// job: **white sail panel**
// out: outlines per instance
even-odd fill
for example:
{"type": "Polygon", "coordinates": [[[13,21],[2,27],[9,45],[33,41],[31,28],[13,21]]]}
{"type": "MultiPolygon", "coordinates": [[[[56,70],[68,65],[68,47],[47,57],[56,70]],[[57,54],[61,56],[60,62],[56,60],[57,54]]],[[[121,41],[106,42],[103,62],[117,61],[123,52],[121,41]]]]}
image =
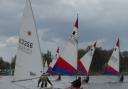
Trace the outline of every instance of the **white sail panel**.
{"type": "Polygon", "coordinates": [[[77,63],[77,51],[76,44],[72,44],[74,43],[70,41],[68,42],[66,43],[68,44],[66,44],[64,49],[60,54],[53,68],[53,72],[54,71],[60,74],[72,76],[77,74],[77,69],[76,71],[77,63]]]}
{"type": "Polygon", "coordinates": [[[117,45],[114,49],[109,61],[108,64],[110,66],[118,72],[119,72],[119,47],[117,45]]]}
{"type": "Polygon", "coordinates": [[[31,5],[30,0],[26,0],[26,3],[24,11],[22,20],[21,27],[19,35],[19,42],[18,47],[19,45],[16,56],[16,61],[14,77],[14,81],[20,80],[29,79],[36,77],[39,77],[41,75],[42,67],[43,69],[42,63],[41,52],[39,42],[38,36],[36,28],[34,21],[34,19],[31,5]]]}
{"type": "Polygon", "coordinates": [[[105,68],[105,73],[110,74],[119,74],[120,70],[119,69],[119,60],[120,62],[119,57],[119,50],[120,52],[119,47],[119,38],[118,40],[115,47],[114,46],[113,52],[108,62],[108,64],[105,68]]]}
{"type": "Polygon", "coordinates": [[[55,64],[53,68],[53,71],[57,72],[64,75],[72,75],[70,76],[78,74],[77,73],[77,52],[78,38],[78,15],[77,18],[74,25],[75,30],[74,28],[73,31],[71,35],[70,39],[65,45],[65,47],[60,54],[58,58],[56,63],[55,64]]]}
{"type": "Polygon", "coordinates": [[[77,59],[78,53],[77,53],[78,39],[78,15],[77,13],[77,17],[74,24],[74,28],[70,39],[65,46],[65,47],[61,54],[60,55],[61,57],[73,67],[76,69],[77,69],[77,59]]]}
{"type": "Polygon", "coordinates": [[[88,74],[92,60],[93,56],[96,46],[96,41],[94,44],[90,46],[88,51],[80,60],[84,67],[86,71],[86,75],[88,75],[88,74]]]}
{"type": "Polygon", "coordinates": [[[64,49],[60,55],[63,59],[76,69],[77,69],[77,46],[76,48],[77,44],[76,46],[75,42],[73,42],[69,41],[69,43],[68,41],[64,49]]]}

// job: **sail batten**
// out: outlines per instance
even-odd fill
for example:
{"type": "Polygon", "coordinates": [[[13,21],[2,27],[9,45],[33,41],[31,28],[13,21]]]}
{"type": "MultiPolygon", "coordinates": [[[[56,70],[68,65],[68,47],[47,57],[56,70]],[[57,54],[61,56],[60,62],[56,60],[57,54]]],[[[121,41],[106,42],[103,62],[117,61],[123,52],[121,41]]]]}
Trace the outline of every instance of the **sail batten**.
{"type": "Polygon", "coordinates": [[[25,8],[23,14],[22,22],[21,23],[21,27],[19,35],[19,40],[17,52],[16,57],[16,61],[14,77],[14,81],[29,79],[35,78],[40,76],[43,69],[42,70],[43,66],[41,55],[41,52],[39,42],[39,40],[36,27],[33,14],[31,5],[30,0],[26,0],[26,3],[25,8]]]}

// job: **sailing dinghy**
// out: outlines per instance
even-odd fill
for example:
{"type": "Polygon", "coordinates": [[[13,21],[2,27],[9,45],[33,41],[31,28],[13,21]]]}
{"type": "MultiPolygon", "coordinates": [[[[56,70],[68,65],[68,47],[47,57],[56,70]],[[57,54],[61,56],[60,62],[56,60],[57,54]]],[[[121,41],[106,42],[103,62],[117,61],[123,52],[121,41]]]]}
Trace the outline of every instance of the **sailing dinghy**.
{"type": "Polygon", "coordinates": [[[70,76],[77,75],[77,49],[78,43],[77,45],[78,41],[78,15],[77,18],[75,22],[73,31],[71,35],[70,39],[65,46],[64,50],[61,52],[57,60],[57,61],[54,66],[52,70],[59,73],[59,74],[66,75],[70,76]]]}
{"type": "MultiPolygon", "coordinates": [[[[31,5],[30,0],[26,0],[26,3],[21,24],[21,28],[19,34],[19,40],[17,52],[16,57],[16,62],[14,76],[13,80],[13,84],[18,83],[23,85],[21,86],[24,86],[25,89],[26,87],[25,85],[29,85],[29,81],[26,80],[31,80],[31,83],[32,83],[32,79],[35,79],[40,77],[43,72],[43,65],[41,55],[41,51],[39,41],[38,35],[36,27],[34,18],[31,5]],[[25,82],[24,85],[22,83],[23,82],[25,82]]],[[[34,83],[31,87],[31,89],[34,87],[36,87],[36,88],[33,89],[39,89],[36,86],[38,81],[35,82],[37,83],[34,83]],[[34,84],[35,86],[33,86],[34,84]]]]}
{"type": "Polygon", "coordinates": [[[114,75],[120,75],[120,69],[119,65],[120,61],[119,63],[120,59],[119,54],[120,53],[119,42],[119,37],[117,41],[117,42],[113,50],[113,52],[110,58],[106,67],[105,68],[105,74],[114,75]]]}
{"type": "MultiPolygon", "coordinates": [[[[77,68],[79,72],[83,75],[87,75],[85,76],[89,77],[89,71],[92,60],[93,56],[96,46],[96,43],[98,42],[93,43],[91,46],[89,46],[87,53],[79,60],[78,61],[78,68],[77,68]]],[[[89,81],[89,80],[88,79],[88,81],[89,81]]]]}

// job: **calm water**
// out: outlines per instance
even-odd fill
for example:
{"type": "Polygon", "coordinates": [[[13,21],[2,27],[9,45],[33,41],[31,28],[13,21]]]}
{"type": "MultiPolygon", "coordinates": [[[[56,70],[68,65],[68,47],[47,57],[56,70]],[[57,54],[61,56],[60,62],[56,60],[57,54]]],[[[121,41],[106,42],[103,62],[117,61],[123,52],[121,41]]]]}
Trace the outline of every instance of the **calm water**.
{"type": "Polygon", "coordinates": [[[128,89],[128,76],[125,76],[124,78],[124,80],[125,78],[124,83],[122,83],[116,82],[120,79],[116,76],[96,76],[98,77],[94,76],[96,77],[91,77],[90,79],[90,83],[88,84],[83,84],[84,89],[128,89]]]}
{"type": "MultiPolygon", "coordinates": [[[[118,77],[116,76],[92,76],[91,75],[89,84],[82,84],[83,89],[128,89],[128,76],[126,76],[125,75],[124,80],[125,78],[124,83],[118,83],[117,80],[118,82],[118,77]]],[[[12,77],[8,77],[8,76],[0,78],[0,89],[40,89],[35,86],[37,86],[37,82],[38,80],[29,81],[25,82],[27,81],[23,82],[19,82],[14,84],[10,82],[12,79],[12,77]]],[[[62,79],[64,80],[56,82],[54,80],[58,77],[50,77],[50,79],[52,80],[52,84],[53,83],[55,88],[66,89],[70,86],[70,82],[74,80],[76,78],[72,77],[63,76],[62,79]]]]}

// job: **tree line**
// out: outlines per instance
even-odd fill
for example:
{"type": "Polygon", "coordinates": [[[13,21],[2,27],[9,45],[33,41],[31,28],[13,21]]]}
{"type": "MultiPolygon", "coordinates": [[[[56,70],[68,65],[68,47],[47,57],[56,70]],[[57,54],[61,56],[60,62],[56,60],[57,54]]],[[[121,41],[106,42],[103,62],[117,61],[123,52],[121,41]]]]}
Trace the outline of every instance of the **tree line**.
{"type": "MultiPolygon", "coordinates": [[[[93,56],[92,62],[90,67],[90,71],[88,71],[92,74],[103,74],[104,73],[104,69],[108,62],[113,51],[113,49],[109,50],[103,49],[100,47],[98,48],[96,48],[93,56]]],[[[119,63],[120,67],[120,71],[125,74],[128,74],[128,51],[122,51],[124,52],[120,52],[120,65],[119,63]]],[[[85,50],[81,49],[78,51],[78,59],[79,59],[87,52],[85,50]]]]}
{"type": "MultiPolygon", "coordinates": [[[[90,73],[93,74],[99,74],[103,73],[105,65],[107,65],[108,62],[113,51],[113,49],[109,50],[103,49],[100,47],[101,48],[96,48],[96,50],[95,50],[91,65],[90,69],[90,73]]],[[[128,74],[128,51],[124,51],[120,53],[120,68],[121,72],[126,73],[124,74],[128,74]]],[[[6,61],[5,62],[1,56],[0,58],[0,70],[5,69],[14,69],[15,67],[16,55],[14,58],[13,56],[11,63],[10,63],[6,61]]],[[[42,53],[42,56],[43,64],[49,66],[52,61],[54,57],[50,51],[47,51],[47,53],[42,53]]],[[[83,49],[79,49],[78,52],[78,61],[87,51],[83,49]]]]}

